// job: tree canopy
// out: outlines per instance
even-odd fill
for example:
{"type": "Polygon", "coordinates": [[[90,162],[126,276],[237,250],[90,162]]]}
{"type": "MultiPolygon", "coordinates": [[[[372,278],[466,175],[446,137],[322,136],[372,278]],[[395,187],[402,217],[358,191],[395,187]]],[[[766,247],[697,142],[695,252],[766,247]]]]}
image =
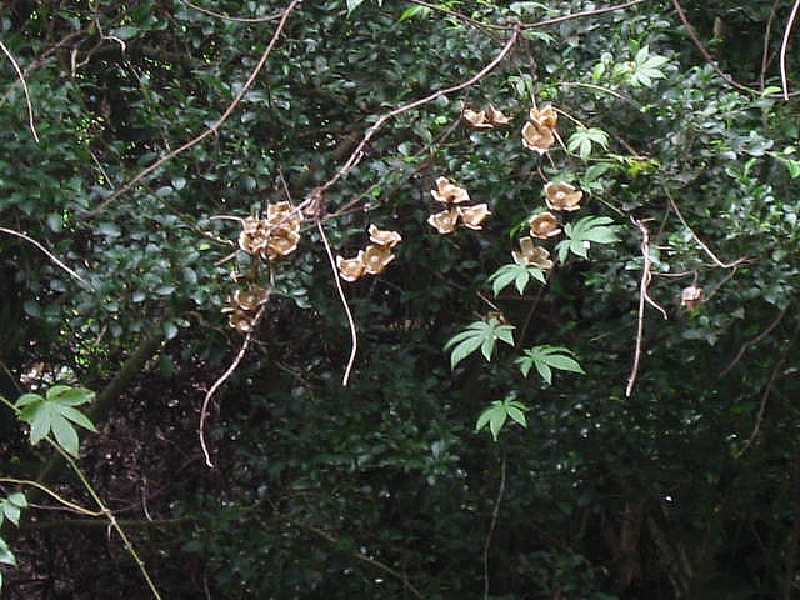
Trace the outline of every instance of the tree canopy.
{"type": "Polygon", "coordinates": [[[0,594],[4,598],[261,598],[708,599],[795,598],[800,584],[800,414],[797,409],[798,319],[798,63],[794,31],[798,2],[639,0],[615,4],[589,1],[172,0],[79,2],[12,0],[0,8],[0,137],[0,399],[0,594]]]}

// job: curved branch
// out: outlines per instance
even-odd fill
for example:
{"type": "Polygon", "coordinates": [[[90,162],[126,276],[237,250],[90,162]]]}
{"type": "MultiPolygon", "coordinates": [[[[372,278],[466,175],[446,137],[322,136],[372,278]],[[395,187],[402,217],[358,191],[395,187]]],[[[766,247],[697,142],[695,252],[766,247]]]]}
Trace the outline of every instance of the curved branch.
{"type": "Polygon", "coordinates": [[[131,180],[93,210],[88,212],[87,216],[92,217],[97,215],[124,194],[131,190],[140,181],[174,158],[192,148],[213,134],[217,133],[234,111],[252,86],[256,78],[263,68],[276,45],[284,29],[289,16],[303,0],[293,0],[284,11],[271,39],[245,83],[218,120],[203,132],[188,142],[159,159],[141,171],[131,180]]]}

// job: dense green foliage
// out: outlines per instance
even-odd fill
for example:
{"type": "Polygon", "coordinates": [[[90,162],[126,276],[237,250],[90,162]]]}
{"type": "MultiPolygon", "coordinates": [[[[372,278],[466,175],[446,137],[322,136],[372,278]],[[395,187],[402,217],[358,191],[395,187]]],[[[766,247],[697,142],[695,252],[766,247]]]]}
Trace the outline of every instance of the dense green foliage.
{"type": "MultiPolygon", "coordinates": [[[[72,455],[135,548],[163,598],[706,599],[794,598],[800,594],[800,454],[797,365],[799,120],[796,98],[781,96],[781,47],[792,4],[764,0],[715,2],[648,0],[606,12],[590,1],[510,2],[279,1],[173,0],[79,2],[11,0],[0,11],[4,94],[0,99],[0,397],[0,563],[3,598],[144,598],[149,594],[142,572],[70,461],[72,455]],[[352,257],[367,244],[370,223],[403,236],[384,273],[342,284],[357,329],[357,355],[348,385],[341,384],[351,348],[349,325],[314,215],[304,215],[297,252],[272,264],[239,250],[240,220],[287,200],[302,206],[324,185],[323,230],[336,255],[352,257]],[[198,435],[204,398],[246,341],[223,310],[244,279],[272,289],[242,361],[213,396],[203,427],[214,468],[207,467],[198,435]],[[553,266],[514,260],[532,216],[545,210],[547,182],[569,182],[582,192],[579,210],[557,212],[562,232],[543,242],[553,266]],[[443,207],[430,196],[443,175],[492,212],[482,227],[440,236],[427,220],[443,207]],[[520,133],[533,106],[558,109],[555,144],[544,154],[524,147],[520,133]],[[483,130],[468,126],[463,112],[499,108],[511,123],[483,130]],[[96,515],[35,510],[61,500],[91,509],[96,515]],[[24,73],[37,139],[30,127],[26,95],[10,57],[24,73]],[[461,86],[503,52],[502,61],[473,84],[461,86]],[[344,178],[326,185],[352,156],[360,159],[344,178]],[[58,495],[48,496],[22,481],[39,480],[58,495]],[[376,122],[380,127],[356,156],[357,145],[376,122]],[[430,96],[382,123],[381,115],[430,96]]],[[[785,68],[790,89],[800,81],[800,65],[789,51],[785,68]]]]}

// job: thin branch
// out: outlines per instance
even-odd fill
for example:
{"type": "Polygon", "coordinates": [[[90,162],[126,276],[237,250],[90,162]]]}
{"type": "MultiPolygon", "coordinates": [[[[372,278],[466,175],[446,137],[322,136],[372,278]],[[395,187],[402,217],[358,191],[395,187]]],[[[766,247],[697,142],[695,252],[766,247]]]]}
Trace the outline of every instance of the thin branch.
{"type": "MultiPolygon", "coordinates": [[[[649,0],[633,0],[625,3],[596,9],[592,9],[548,19],[533,23],[518,25],[524,30],[545,27],[563,22],[569,20],[586,17],[593,16],[625,9],[647,1],[649,0]]],[[[516,26],[498,25],[482,22],[446,7],[432,4],[423,0],[409,0],[413,3],[448,15],[475,26],[488,29],[508,31],[515,29],[516,26]]]]}
{"type": "Polygon", "coordinates": [[[210,457],[205,438],[205,422],[208,412],[208,407],[211,399],[216,392],[234,372],[238,367],[242,360],[252,340],[253,334],[265,311],[267,305],[266,301],[259,309],[252,321],[251,326],[237,355],[228,368],[214,383],[205,395],[201,408],[200,423],[200,442],[206,465],[211,468],[214,466],[210,457]]]}
{"type": "Polygon", "coordinates": [[[357,165],[364,153],[367,144],[388,121],[404,113],[421,107],[441,97],[454,93],[470,86],[479,81],[500,64],[514,47],[519,38],[521,31],[520,27],[515,27],[513,32],[500,52],[493,60],[477,73],[465,81],[445,89],[437,91],[425,97],[399,107],[381,116],[367,131],[361,141],[335,175],[318,189],[322,193],[328,190],[340,180],[347,176],[352,169],[357,165]]]}
{"type": "Polygon", "coordinates": [[[786,72],[786,52],[788,48],[791,33],[798,10],[800,7],[800,0],[795,0],[785,30],[780,52],[780,70],[784,101],[789,99],[788,84],[788,78],[786,72]]]}
{"type": "Polygon", "coordinates": [[[0,227],[0,233],[4,233],[25,240],[33,245],[45,254],[48,258],[87,288],[94,291],[94,288],[85,280],[73,270],[56,257],[40,243],[27,235],[11,229],[0,227]]]}
{"type": "Polygon", "coordinates": [[[501,472],[498,493],[495,500],[489,529],[487,533],[484,545],[482,558],[484,579],[484,591],[483,600],[488,600],[489,596],[488,554],[492,538],[498,521],[500,505],[505,491],[506,479],[506,457],[504,453],[501,460],[501,472]]]}
{"type": "Polygon", "coordinates": [[[757,336],[742,345],[734,358],[727,367],[720,372],[719,376],[723,377],[729,373],[733,368],[740,361],[747,349],[757,344],[767,337],[779,324],[785,316],[788,307],[784,307],[778,314],[771,324],[762,332],[757,336]]]}
{"type": "MultiPolygon", "coordinates": [[[[413,596],[419,600],[423,600],[424,596],[413,586],[406,576],[389,566],[378,560],[360,553],[352,552],[352,556],[377,568],[385,572],[402,582],[404,586],[413,596]]],[[[286,522],[296,527],[318,535],[330,543],[335,544],[339,541],[336,537],[317,527],[305,523],[284,515],[280,515],[286,522]]]]}
{"type": "Polygon", "coordinates": [[[250,75],[238,93],[217,121],[202,133],[175,150],[170,152],[141,171],[131,180],[96,208],[88,212],[87,216],[95,216],[106,208],[122,195],[129,191],[140,181],[174,158],[195,146],[213,134],[217,133],[223,124],[232,114],[251,87],[266,63],[271,53],[277,44],[289,17],[302,0],[293,0],[284,11],[273,35],[270,41],[250,75]]]}
{"type": "Polygon", "coordinates": [[[765,29],[761,67],[759,79],[760,90],[763,92],[766,87],[766,73],[770,61],[769,56],[769,44],[771,36],[771,32],[772,24],[776,16],[777,10],[782,0],[775,0],[771,9],[765,29]]]}
{"type": "MultiPolygon", "coordinates": [[[[735,80],[721,69],[714,58],[713,58],[699,38],[694,28],[689,21],[682,6],[678,0],[672,0],[674,6],[678,14],[690,37],[707,62],[720,77],[727,83],[733,87],[751,94],[759,94],[759,91],[742,84],[735,80]]],[[[788,95],[793,97],[799,93],[797,92],[788,95]]],[[[779,97],[774,95],[768,95],[765,97],[779,97]]]]}
{"type": "Polygon", "coordinates": [[[579,18],[594,16],[625,9],[650,0],[632,0],[632,1],[620,4],[595,9],[587,10],[540,21],[532,24],[523,24],[522,29],[529,29],[545,27],[566,21],[579,18]]]}
{"type": "Polygon", "coordinates": [[[0,483],[6,483],[32,487],[36,488],[50,496],[60,504],[79,514],[86,516],[100,517],[105,515],[103,511],[93,511],[85,508],[73,503],[62,497],[48,487],[38,482],[30,480],[23,480],[6,477],[0,477],[0,483]]]}
{"type": "Polygon", "coordinates": [[[638,227],[642,235],[641,250],[644,261],[640,283],[638,314],[634,359],[626,390],[626,397],[631,397],[638,374],[643,345],[644,312],[646,302],[661,312],[666,320],[667,315],[663,308],[650,298],[648,290],[652,277],[651,270],[652,262],[650,255],[649,233],[643,222],[631,217],[632,223],[638,227]]]}
{"type": "Polygon", "coordinates": [[[780,371],[784,364],[789,351],[800,332],[800,319],[797,319],[797,323],[791,339],[785,345],[778,360],[775,365],[762,395],[761,401],[753,431],[741,450],[738,455],[739,458],[748,450],[758,436],[765,412],[768,398],[780,371]]]}
{"type": "Polygon", "coordinates": [[[0,48],[6,55],[16,71],[19,80],[23,88],[28,110],[29,120],[29,126],[35,141],[38,143],[39,139],[34,124],[33,109],[27,85],[23,73],[16,60],[2,41],[0,41],[0,48]]]}
{"type": "Polygon", "coordinates": [[[668,189],[664,188],[672,208],[678,217],[681,223],[689,232],[695,241],[709,257],[716,266],[724,268],[734,268],[750,259],[745,256],[729,263],[722,262],[694,232],[685,219],[682,214],[668,189]]]}
{"type": "Polygon", "coordinates": [[[243,17],[236,17],[212,11],[199,6],[192,3],[187,0],[181,0],[181,2],[194,10],[213,17],[234,22],[249,23],[260,23],[274,20],[280,17],[281,13],[264,17],[247,18],[243,17]]]}
{"type": "Polygon", "coordinates": [[[350,374],[355,360],[357,349],[357,335],[356,326],[342,286],[335,260],[329,243],[323,227],[321,218],[317,218],[316,223],[324,245],[329,261],[340,299],[346,314],[351,334],[351,352],[345,370],[342,383],[343,386],[347,386],[350,374]]]}

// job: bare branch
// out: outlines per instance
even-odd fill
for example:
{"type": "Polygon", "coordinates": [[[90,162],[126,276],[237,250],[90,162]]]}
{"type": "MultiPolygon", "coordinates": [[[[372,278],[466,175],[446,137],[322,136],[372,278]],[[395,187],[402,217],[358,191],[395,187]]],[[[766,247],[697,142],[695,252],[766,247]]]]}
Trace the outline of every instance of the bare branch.
{"type": "Polygon", "coordinates": [[[39,139],[34,124],[33,109],[27,85],[23,73],[14,57],[13,56],[2,41],[0,41],[0,48],[6,55],[16,71],[19,81],[23,88],[28,110],[29,120],[29,126],[35,141],[38,143],[39,139]]]}
{"type": "Polygon", "coordinates": [[[719,376],[722,377],[728,374],[731,370],[741,359],[748,348],[760,342],[770,334],[780,323],[786,314],[787,309],[786,307],[781,310],[771,324],[761,333],[751,340],[743,344],[734,358],[726,368],[721,371],[719,376]]]}
{"type": "Polygon", "coordinates": [[[668,189],[664,188],[671,206],[681,223],[689,232],[694,240],[711,259],[714,265],[724,268],[734,268],[748,260],[748,257],[743,257],[729,263],[726,263],[720,260],[709,248],[695,233],[686,221],[668,189]]]}
{"type": "Polygon", "coordinates": [[[87,216],[96,216],[122,195],[129,191],[140,181],[174,158],[195,146],[213,134],[217,133],[221,127],[234,111],[254,83],[258,75],[264,67],[271,53],[277,44],[289,17],[302,0],[293,0],[284,11],[273,35],[265,50],[243,86],[217,121],[202,133],[173,151],[170,152],[141,171],[132,179],[96,208],[88,212],[87,216]]]}
{"type": "Polygon", "coordinates": [[[40,250],[58,266],[90,290],[94,290],[93,286],[81,277],[73,270],[56,257],[40,243],[34,239],[20,232],[2,227],[0,227],[0,233],[4,233],[24,240],[30,243],[40,250]]]}
{"type": "Polygon", "coordinates": [[[425,97],[401,106],[383,115],[369,128],[360,142],[340,169],[333,177],[317,189],[323,193],[349,174],[352,169],[358,164],[369,142],[388,121],[408,111],[424,106],[440,97],[454,93],[470,86],[482,79],[502,62],[518,41],[521,31],[520,27],[516,27],[499,54],[493,60],[477,73],[465,81],[445,89],[437,91],[425,97]]]}
{"type": "Polygon", "coordinates": [[[248,18],[244,17],[236,17],[225,14],[212,11],[199,6],[192,3],[187,0],[181,0],[181,2],[196,11],[217,18],[230,21],[245,23],[259,23],[271,21],[281,17],[281,13],[276,14],[263,17],[248,18]]]}

